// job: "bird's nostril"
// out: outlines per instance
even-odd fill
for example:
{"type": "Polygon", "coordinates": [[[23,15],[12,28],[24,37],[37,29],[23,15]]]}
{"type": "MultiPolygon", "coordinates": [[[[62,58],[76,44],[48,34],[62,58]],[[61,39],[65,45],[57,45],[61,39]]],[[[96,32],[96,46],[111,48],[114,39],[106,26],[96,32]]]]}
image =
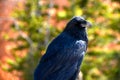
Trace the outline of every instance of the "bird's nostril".
{"type": "Polygon", "coordinates": [[[92,27],[92,23],[88,22],[87,23],[87,27],[92,27]]]}

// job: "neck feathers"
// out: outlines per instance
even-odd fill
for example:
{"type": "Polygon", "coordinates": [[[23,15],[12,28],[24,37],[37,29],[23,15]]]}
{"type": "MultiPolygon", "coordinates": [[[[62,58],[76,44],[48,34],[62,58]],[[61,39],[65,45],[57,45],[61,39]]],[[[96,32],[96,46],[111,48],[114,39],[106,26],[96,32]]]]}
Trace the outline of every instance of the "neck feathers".
{"type": "Polygon", "coordinates": [[[82,40],[86,41],[87,44],[88,42],[88,40],[86,30],[85,28],[78,28],[77,26],[73,26],[75,27],[67,28],[63,31],[65,32],[69,35],[78,40],[82,40]]]}

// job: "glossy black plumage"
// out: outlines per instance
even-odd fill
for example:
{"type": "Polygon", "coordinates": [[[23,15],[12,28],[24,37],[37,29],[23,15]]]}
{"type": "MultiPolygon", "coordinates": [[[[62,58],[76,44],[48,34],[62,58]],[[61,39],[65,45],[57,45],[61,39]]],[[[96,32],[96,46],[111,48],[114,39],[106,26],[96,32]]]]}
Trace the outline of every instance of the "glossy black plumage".
{"type": "Polygon", "coordinates": [[[80,66],[82,61],[87,48],[88,38],[87,40],[86,27],[84,26],[82,26],[82,24],[87,25],[88,22],[83,19],[80,17],[74,17],[74,18],[70,20],[66,26],[66,27],[63,32],[50,43],[45,54],[41,59],[38,65],[35,70],[34,75],[34,80],[75,80],[79,72],[80,66]]]}

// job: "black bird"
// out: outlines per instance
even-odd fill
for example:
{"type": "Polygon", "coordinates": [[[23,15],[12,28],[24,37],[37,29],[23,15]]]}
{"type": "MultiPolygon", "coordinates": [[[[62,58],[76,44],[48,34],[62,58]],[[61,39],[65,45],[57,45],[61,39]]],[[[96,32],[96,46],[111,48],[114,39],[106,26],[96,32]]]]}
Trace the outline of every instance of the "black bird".
{"type": "Polygon", "coordinates": [[[41,59],[36,69],[35,68],[34,76],[34,80],[76,80],[77,76],[79,72],[80,66],[84,56],[87,49],[88,40],[86,30],[86,26],[91,26],[91,24],[81,17],[73,17],[68,23],[62,33],[55,38],[49,45],[46,52],[41,59]]]}

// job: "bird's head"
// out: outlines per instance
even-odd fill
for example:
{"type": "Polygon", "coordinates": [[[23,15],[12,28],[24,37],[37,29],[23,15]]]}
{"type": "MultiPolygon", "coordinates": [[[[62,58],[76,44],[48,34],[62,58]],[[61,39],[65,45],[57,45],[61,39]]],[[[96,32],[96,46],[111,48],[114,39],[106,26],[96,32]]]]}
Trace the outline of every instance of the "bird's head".
{"type": "Polygon", "coordinates": [[[93,25],[91,23],[86,20],[82,17],[80,17],[76,16],[75,18],[74,16],[72,20],[76,20],[76,24],[80,25],[78,26],[81,27],[91,27],[93,25]]]}
{"type": "Polygon", "coordinates": [[[72,18],[68,23],[66,27],[67,28],[71,28],[75,27],[82,28],[91,27],[93,25],[91,23],[86,20],[82,17],[78,16],[76,16],[72,18]]]}
{"type": "Polygon", "coordinates": [[[82,17],[80,17],[76,16],[78,17],[73,17],[68,23],[66,26],[66,29],[65,27],[64,32],[66,32],[77,39],[81,39],[86,41],[87,43],[88,41],[86,31],[86,27],[90,27],[93,25],[91,23],[86,20],[82,17]]]}

